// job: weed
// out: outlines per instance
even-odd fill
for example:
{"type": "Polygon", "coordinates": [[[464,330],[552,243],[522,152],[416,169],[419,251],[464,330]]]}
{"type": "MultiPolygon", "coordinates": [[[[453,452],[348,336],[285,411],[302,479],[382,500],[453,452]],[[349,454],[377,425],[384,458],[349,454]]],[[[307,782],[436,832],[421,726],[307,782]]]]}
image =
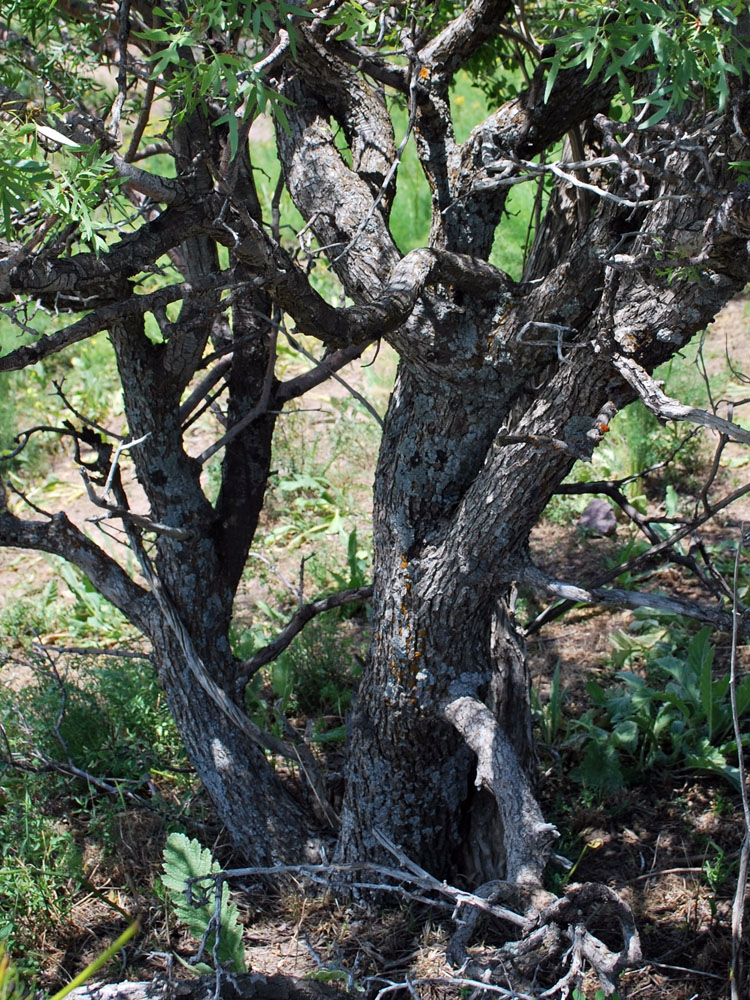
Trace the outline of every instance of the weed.
{"type": "Polygon", "coordinates": [[[41,928],[63,922],[70,911],[72,895],[79,886],[82,877],[81,858],[70,831],[62,821],[39,810],[39,794],[52,794],[55,784],[52,780],[35,775],[17,774],[5,771],[0,789],[0,936],[12,941],[20,974],[25,978],[36,977],[40,960],[35,948],[41,928]]]}
{"type": "Polygon", "coordinates": [[[6,950],[3,931],[0,927],[0,1000],[29,1000],[32,994],[22,983],[18,970],[12,962],[6,950]]]}
{"type": "Polygon", "coordinates": [[[278,477],[275,487],[285,499],[289,518],[267,533],[267,542],[273,544],[281,542],[289,548],[296,548],[320,533],[337,534],[343,532],[342,509],[343,498],[326,477],[298,473],[284,478],[278,477]]]}
{"type": "MultiPolygon", "coordinates": [[[[735,763],[737,753],[728,694],[729,676],[713,677],[714,652],[708,628],[703,628],[691,639],[682,655],[664,645],[671,632],[645,632],[645,640],[639,645],[637,636],[615,635],[619,655],[631,659],[637,654],[647,663],[647,677],[625,670],[617,671],[614,684],[606,688],[591,680],[586,686],[592,705],[580,718],[560,724],[559,708],[555,726],[564,732],[563,746],[582,755],[578,764],[571,771],[571,777],[601,798],[614,795],[625,786],[639,780],[652,769],[701,771],[721,777],[739,790],[739,772],[735,763]]],[[[740,719],[750,714],[750,677],[744,677],[736,690],[740,719]]],[[[542,722],[548,732],[552,727],[552,713],[550,709],[542,722]]],[[[554,694],[559,707],[562,695],[554,694]]]]}
{"type": "MultiPolygon", "coordinates": [[[[586,994],[578,988],[574,988],[572,995],[572,1000],[587,1000],[586,994]]],[[[607,996],[601,988],[598,988],[593,995],[593,1000],[607,1000],[607,996]]],[[[609,994],[609,1000],[619,1000],[619,993],[609,994]]]]}
{"type": "Polygon", "coordinates": [[[27,980],[37,976],[41,959],[38,949],[43,929],[61,926],[69,915],[77,890],[87,884],[73,830],[77,817],[85,818],[86,834],[114,858],[121,853],[118,822],[123,802],[104,797],[94,788],[47,770],[44,761],[57,760],[131,791],[146,788],[155,806],[159,801],[154,782],[161,773],[184,783],[190,781],[184,750],[152,669],[145,662],[129,661],[114,667],[92,666],[90,660],[74,660],[69,673],[38,668],[35,681],[19,692],[10,692],[0,707],[4,743],[16,762],[35,769],[29,773],[6,766],[0,773],[0,932],[11,938],[19,969],[27,980]]]}
{"type": "Polygon", "coordinates": [[[560,731],[562,719],[562,691],[560,681],[560,662],[558,659],[554,671],[547,703],[542,702],[536,689],[532,689],[531,695],[532,703],[532,710],[535,715],[536,723],[540,730],[544,743],[551,745],[555,743],[560,731]]]}
{"type": "MultiPolygon", "coordinates": [[[[249,712],[258,725],[268,729],[278,730],[278,714],[291,716],[300,715],[313,720],[312,740],[325,741],[344,739],[343,719],[350,705],[361,671],[359,657],[369,639],[356,629],[351,629],[336,610],[320,616],[309,624],[268,668],[256,675],[246,689],[246,704],[249,712]]],[[[253,651],[259,635],[248,629],[235,639],[235,652],[238,648],[253,651]]]]}
{"type": "MultiPolygon", "coordinates": [[[[641,555],[649,549],[649,543],[643,539],[636,536],[630,536],[623,545],[617,547],[609,554],[605,554],[603,561],[604,569],[609,570],[641,555]]],[[[617,587],[630,588],[635,587],[636,579],[633,573],[627,570],[616,577],[617,587]]]]}
{"type": "Polygon", "coordinates": [[[245,965],[242,930],[236,905],[228,901],[228,889],[223,880],[206,878],[221,871],[221,867],[213,858],[210,851],[202,848],[199,842],[180,833],[171,833],[164,850],[162,883],[180,921],[186,925],[194,937],[201,942],[199,952],[190,967],[199,972],[211,972],[210,967],[198,960],[207,953],[213,957],[217,965],[227,963],[233,972],[245,972],[245,965]]]}
{"type": "Polygon", "coordinates": [[[153,669],[146,662],[134,660],[116,667],[106,666],[92,669],[83,661],[78,661],[76,675],[56,676],[41,672],[36,685],[18,696],[18,703],[30,732],[26,740],[32,740],[52,757],[65,753],[81,769],[97,777],[125,781],[138,786],[146,780],[151,769],[185,764],[184,751],[153,669]]]}
{"type": "Polygon", "coordinates": [[[725,851],[718,845],[714,842],[710,841],[708,846],[713,850],[714,854],[712,858],[706,857],[703,864],[703,872],[707,881],[713,892],[716,892],[720,887],[732,874],[732,867],[728,862],[725,856],[725,851]]]}
{"type": "Polygon", "coordinates": [[[56,565],[56,570],[67,585],[75,600],[73,606],[66,610],[67,630],[72,637],[83,638],[95,635],[101,640],[114,643],[134,635],[134,630],[122,613],[101,595],[85,575],[70,563],[59,561],[56,565]]]}
{"type": "Polygon", "coordinates": [[[56,605],[58,590],[56,581],[52,580],[45,587],[41,593],[34,598],[25,598],[9,599],[0,613],[0,635],[6,636],[13,642],[20,642],[28,645],[34,637],[49,631],[58,619],[59,605],[56,605]]]}

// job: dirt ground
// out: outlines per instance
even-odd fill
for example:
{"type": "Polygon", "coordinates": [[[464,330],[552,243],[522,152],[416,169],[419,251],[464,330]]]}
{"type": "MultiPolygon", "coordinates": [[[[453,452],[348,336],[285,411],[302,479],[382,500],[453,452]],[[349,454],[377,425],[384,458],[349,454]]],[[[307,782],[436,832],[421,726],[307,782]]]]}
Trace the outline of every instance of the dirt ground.
{"type": "MultiPolygon", "coordinates": [[[[580,787],[549,760],[544,754],[539,786],[541,802],[563,833],[560,851],[578,863],[575,880],[602,882],[617,890],[632,905],[642,936],[644,965],[623,975],[623,994],[643,1000],[721,1000],[728,996],[731,905],[744,826],[738,802],[715,782],[665,774],[626,791],[618,803],[602,808],[580,800],[580,787]],[[710,881],[705,872],[720,861],[724,868],[710,881]]],[[[422,978],[433,981],[401,990],[426,1000],[458,993],[440,981],[450,973],[443,954],[452,926],[439,912],[408,904],[374,913],[290,879],[275,895],[252,889],[239,895],[250,969],[265,974],[314,975],[341,985],[363,984],[371,997],[384,985],[422,978]]],[[[40,987],[53,990],[97,955],[123,929],[122,913],[141,912],[144,928],[121,969],[110,966],[109,977],[149,978],[166,973],[184,974],[172,953],[189,958],[196,948],[183,929],[170,922],[164,908],[148,889],[159,871],[165,832],[161,818],[129,807],[121,811],[121,843],[116,863],[103,855],[85,829],[78,830],[91,890],[78,893],[70,917],[60,926],[47,928],[40,943],[48,955],[40,987]]],[[[631,612],[604,613],[597,609],[577,609],[528,639],[532,673],[543,698],[557,662],[569,712],[583,704],[586,680],[603,677],[613,630],[628,628],[631,612]]],[[[532,535],[532,553],[541,566],[563,580],[586,584],[596,577],[628,529],[621,523],[615,538],[586,538],[575,527],[544,523],[532,535]]],[[[0,602],[12,601],[35,577],[40,587],[53,571],[43,556],[0,551],[0,602]]],[[[747,360],[746,302],[739,299],[726,307],[712,330],[709,367],[722,363],[725,342],[736,359],[747,360]]],[[[736,460],[718,475],[710,494],[715,500],[748,480],[750,474],[738,448],[730,445],[725,456],[736,460]]],[[[78,479],[60,468],[62,501],[69,516],[80,523],[92,512],[78,479]]],[[[746,497],[705,529],[710,538],[736,539],[741,522],[750,521],[750,500],[746,497]]],[[[18,687],[28,682],[30,669],[18,654],[0,667],[0,687],[18,687]]],[[[694,584],[670,569],[653,584],[698,597],[694,584]]],[[[472,946],[475,954],[491,954],[498,941],[498,928],[486,924],[472,946]]],[[[204,839],[224,861],[230,855],[221,830],[207,826],[204,839]]],[[[740,669],[750,671],[750,646],[740,649],[740,669]]],[[[727,657],[728,643],[720,638],[719,663],[727,657]]]]}

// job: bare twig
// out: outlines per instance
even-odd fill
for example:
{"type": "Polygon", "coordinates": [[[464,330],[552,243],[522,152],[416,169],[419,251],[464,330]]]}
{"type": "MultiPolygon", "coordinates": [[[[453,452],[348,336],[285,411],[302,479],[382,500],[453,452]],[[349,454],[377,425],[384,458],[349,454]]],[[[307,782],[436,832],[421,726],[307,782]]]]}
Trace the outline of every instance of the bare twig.
{"type": "MultiPolygon", "coordinates": [[[[670,536],[639,555],[635,556],[596,578],[590,586],[595,589],[615,579],[623,573],[632,571],[673,546],[683,538],[695,531],[698,527],[743,496],[750,493],[750,482],[713,505],[709,511],[694,519],[687,525],[676,531],[670,536]]],[[[528,624],[523,633],[528,636],[537,632],[546,624],[559,617],[572,607],[578,600],[566,600],[546,609],[528,624]]]]}
{"type": "Polygon", "coordinates": [[[125,786],[125,782],[119,779],[102,779],[72,764],[55,760],[35,749],[29,759],[14,755],[12,759],[6,762],[15,769],[34,774],[53,772],[82,781],[118,801],[124,798],[139,806],[153,811],[155,807],[153,803],[133,792],[125,786]]]}
{"type": "Polygon", "coordinates": [[[376,995],[375,1000],[380,1000],[390,994],[403,992],[409,985],[413,987],[422,985],[427,986],[433,986],[456,987],[461,990],[466,989],[473,989],[478,997],[485,993],[493,994],[513,1000],[534,1000],[534,996],[528,993],[511,990],[499,985],[476,979],[461,977],[441,976],[443,977],[418,977],[401,982],[384,980],[380,977],[374,977],[371,981],[375,983],[384,981],[387,985],[381,988],[376,995]]]}
{"type": "MultiPolygon", "coordinates": [[[[381,831],[374,829],[373,836],[397,860],[399,867],[363,862],[259,866],[233,869],[188,879],[189,891],[200,884],[240,880],[247,892],[246,879],[265,879],[271,876],[293,875],[330,887],[343,877],[348,888],[398,894],[404,898],[443,908],[452,908],[455,920],[458,909],[465,907],[478,910],[512,925],[522,938],[506,942],[500,952],[511,961],[520,956],[528,956],[546,945],[548,931],[560,938],[565,934],[573,943],[567,954],[571,967],[557,986],[576,977],[586,961],[594,969],[603,985],[612,987],[621,969],[640,962],[640,941],[631,910],[615,891],[606,886],[589,883],[568,886],[564,897],[555,899],[541,910],[532,909],[524,915],[489,900],[483,895],[458,889],[436,878],[413,861],[381,831]],[[606,907],[619,925],[624,945],[619,952],[612,952],[586,928],[586,913],[599,913],[606,907]],[[377,877],[370,882],[368,875],[377,877]]],[[[552,996],[553,991],[522,993],[498,985],[490,970],[485,970],[486,978],[476,980],[466,976],[444,977],[446,983],[473,985],[504,996],[533,999],[552,996]]],[[[517,887],[507,882],[511,895],[517,887]]]]}
{"type": "Polygon", "coordinates": [[[122,441],[123,437],[103,427],[80,412],[67,398],[63,390],[63,381],[53,380],[53,384],[57,393],[64,405],[78,419],[85,425],[105,436],[114,438],[122,441]]]}
{"type": "Polygon", "coordinates": [[[357,390],[349,383],[328,366],[325,359],[319,361],[309,352],[294,338],[290,335],[286,334],[288,340],[291,346],[309,360],[322,368],[332,378],[345,388],[349,394],[361,404],[371,415],[382,429],[384,425],[383,419],[375,408],[364,395],[357,390]]]}
{"type": "Polygon", "coordinates": [[[294,638],[302,629],[306,623],[319,614],[347,604],[367,600],[372,596],[373,590],[372,584],[361,588],[343,591],[300,606],[286,626],[272,642],[258,651],[249,659],[238,664],[237,689],[240,693],[258,670],[278,657],[283,650],[287,648],[294,638]]]}
{"type": "Polygon", "coordinates": [[[105,502],[108,495],[111,490],[114,478],[118,470],[119,458],[123,451],[127,451],[143,443],[151,435],[150,431],[139,438],[127,442],[122,438],[120,438],[114,455],[112,459],[108,475],[104,487],[102,499],[105,502]]]}
{"type": "Polygon", "coordinates": [[[62,647],[54,645],[41,643],[33,643],[31,648],[37,648],[42,651],[50,651],[62,654],[67,654],[87,656],[103,656],[119,658],[149,660],[153,657],[151,653],[135,650],[112,649],[104,647],[70,646],[62,647]]]}
{"type": "MultiPolygon", "coordinates": [[[[123,158],[128,164],[138,159],[138,147],[149,121],[151,109],[156,87],[156,80],[148,80],[141,109],[127,150],[123,158]]],[[[148,146],[140,153],[143,157],[148,156],[148,146]]],[[[169,147],[160,148],[159,152],[167,152],[169,147]]]]}
{"type": "Polygon", "coordinates": [[[33,434],[37,433],[48,432],[57,434],[61,436],[66,436],[75,437],[75,433],[69,428],[62,428],[49,425],[38,425],[21,432],[13,439],[19,443],[14,449],[0,456],[0,462],[9,461],[16,457],[24,450],[33,434]]]}
{"type": "MultiPolygon", "coordinates": [[[[276,391],[275,398],[281,403],[297,398],[331,378],[341,368],[360,357],[373,341],[372,340],[327,353],[312,369],[281,384],[276,391]]],[[[380,414],[376,418],[381,421],[380,414]]]]}
{"type": "Polygon", "coordinates": [[[681,966],[654,961],[649,961],[642,967],[647,969],[651,967],[658,969],[666,969],[689,973],[692,975],[698,975],[717,980],[723,983],[726,981],[724,976],[698,969],[681,966]]]}
{"type": "Polygon", "coordinates": [[[186,529],[164,524],[154,521],[147,517],[133,512],[126,506],[115,504],[111,504],[100,498],[96,494],[85,470],[81,470],[81,474],[90,502],[97,507],[106,511],[108,517],[118,517],[124,521],[136,525],[142,530],[181,540],[187,540],[192,537],[192,533],[186,529]]]}

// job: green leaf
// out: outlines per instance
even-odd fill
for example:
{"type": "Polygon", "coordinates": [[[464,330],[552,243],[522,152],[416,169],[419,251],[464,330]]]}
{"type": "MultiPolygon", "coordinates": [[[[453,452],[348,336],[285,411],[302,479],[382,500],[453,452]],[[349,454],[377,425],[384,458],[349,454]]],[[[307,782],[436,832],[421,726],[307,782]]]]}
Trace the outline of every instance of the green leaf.
{"type": "Polygon", "coordinates": [[[637,748],[639,739],[639,731],[636,722],[632,720],[624,720],[616,724],[612,732],[612,740],[614,746],[628,751],[634,753],[637,748]]]}
{"type": "MultiPolygon", "coordinates": [[[[178,917],[198,940],[202,939],[215,913],[215,894],[209,891],[215,884],[212,880],[201,881],[189,891],[186,880],[219,873],[222,867],[213,859],[210,850],[202,848],[199,842],[180,833],[172,833],[167,840],[164,851],[162,882],[168,892],[178,917]]],[[[222,883],[220,913],[220,941],[218,953],[219,961],[231,963],[233,971],[240,972],[245,970],[244,951],[242,940],[242,929],[239,923],[237,906],[228,902],[228,888],[222,883]]],[[[210,955],[216,938],[214,929],[207,940],[207,950],[210,955]]]]}
{"type": "Polygon", "coordinates": [[[564,58],[562,50],[558,48],[551,62],[547,77],[543,100],[546,104],[548,100],[556,80],[564,58]]]}

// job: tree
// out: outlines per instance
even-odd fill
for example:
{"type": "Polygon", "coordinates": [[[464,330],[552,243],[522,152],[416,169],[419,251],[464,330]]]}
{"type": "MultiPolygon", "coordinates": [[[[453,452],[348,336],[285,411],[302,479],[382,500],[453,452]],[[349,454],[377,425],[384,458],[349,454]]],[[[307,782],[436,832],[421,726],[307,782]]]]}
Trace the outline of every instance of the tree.
{"type": "Polygon", "coordinates": [[[60,513],[23,514],[23,500],[3,493],[0,544],[52,552],[69,560],[149,638],[169,704],[193,762],[241,856],[258,864],[303,857],[311,831],[336,838],[339,861],[382,858],[379,831],[439,878],[460,870],[473,884],[498,878],[536,890],[556,835],[536,804],[524,634],[513,612],[517,584],[573,600],[631,605],[652,601],[722,627],[729,619],[722,609],[601,588],[589,592],[549,578],[529,559],[528,535],[577,458],[589,458],[615,412],[640,395],[663,417],[697,419],[745,442],[749,435],[729,422],[669,401],[648,374],[702,330],[747,280],[750,194],[742,179],[748,156],[746,3],[515,4],[501,0],[394,5],[221,0],[160,6],[141,0],[59,2],[7,7],[2,118],[6,149],[0,296],[22,326],[24,304],[37,300],[71,318],[60,330],[16,348],[0,360],[0,371],[18,370],[106,330],[116,353],[127,420],[126,454],[148,499],[149,515],[132,514],[113,441],[98,429],[72,421],[64,432],[95,453],[85,465],[93,502],[121,520],[144,579],[138,580],[60,513]],[[312,754],[299,736],[281,740],[257,729],[242,709],[245,685],[316,611],[365,596],[364,590],[334,595],[300,611],[271,647],[240,663],[229,644],[232,603],[263,508],[274,426],[285,406],[382,338],[397,350],[401,364],[385,422],[375,481],[373,642],[351,722],[346,790],[340,816],[334,815],[312,754]],[[317,291],[309,268],[262,210],[256,190],[249,124],[266,108],[272,113],[285,186],[349,305],[335,307],[317,291]],[[413,136],[433,201],[429,246],[401,255],[392,235],[390,216],[398,167],[407,136],[413,136]],[[514,184],[537,183],[534,238],[518,281],[488,262],[514,184]],[[497,107],[462,143],[455,138],[449,94],[455,74],[466,68],[482,81],[497,107]],[[274,372],[276,337],[284,319],[323,345],[321,358],[310,373],[283,381],[274,372]],[[196,459],[185,451],[184,424],[219,384],[225,385],[226,431],[196,459]],[[222,449],[221,488],[212,504],[201,487],[201,466],[222,449]],[[272,755],[299,762],[306,780],[296,789],[271,766],[272,755]],[[112,196],[128,208],[115,237],[99,226],[112,196]],[[93,71],[111,65],[113,88],[96,86],[93,71]],[[406,134],[396,137],[394,108],[407,111],[406,134]],[[138,164],[159,153],[172,167],[146,169],[138,164]],[[158,322],[158,338],[146,335],[147,313],[158,322]]]}

